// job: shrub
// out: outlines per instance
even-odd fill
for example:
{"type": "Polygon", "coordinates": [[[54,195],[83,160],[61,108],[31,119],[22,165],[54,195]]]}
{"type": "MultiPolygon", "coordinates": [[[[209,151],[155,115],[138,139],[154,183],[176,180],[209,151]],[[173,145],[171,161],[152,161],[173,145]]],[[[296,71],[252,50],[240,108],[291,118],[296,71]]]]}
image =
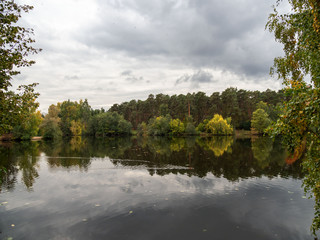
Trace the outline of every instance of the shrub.
{"type": "Polygon", "coordinates": [[[231,118],[223,119],[223,117],[221,115],[217,114],[215,114],[213,118],[211,120],[210,119],[206,125],[206,131],[215,135],[231,135],[233,132],[233,128],[230,123],[231,123],[231,118]]]}

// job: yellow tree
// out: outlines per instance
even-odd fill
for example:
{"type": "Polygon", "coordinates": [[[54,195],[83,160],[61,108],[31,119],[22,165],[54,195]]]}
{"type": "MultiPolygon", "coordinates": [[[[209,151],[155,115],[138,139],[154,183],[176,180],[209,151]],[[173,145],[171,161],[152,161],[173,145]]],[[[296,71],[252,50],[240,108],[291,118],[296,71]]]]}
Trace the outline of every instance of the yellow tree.
{"type": "Polygon", "coordinates": [[[230,123],[231,121],[231,119],[223,119],[223,117],[221,115],[217,114],[215,114],[213,118],[207,122],[206,127],[205,127],[208,133],[211,133],[215,135],[230,135],[233,133],[233,129],[230,123]]]}

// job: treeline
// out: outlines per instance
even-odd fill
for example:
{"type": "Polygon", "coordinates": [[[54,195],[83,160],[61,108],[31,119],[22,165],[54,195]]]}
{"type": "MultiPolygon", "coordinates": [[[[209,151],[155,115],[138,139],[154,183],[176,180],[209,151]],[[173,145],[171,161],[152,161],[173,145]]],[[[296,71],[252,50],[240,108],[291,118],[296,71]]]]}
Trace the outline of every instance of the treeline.
{"type": "Polygon", "coordinates": [[[278,118],[279,111],[278,108],[285,99],[283,91],[277,91],[267,90],[262,92],[258,91],[250,91],[234,88],[229,88],[221,93],[215,92],[208,96],[203,92],[189,93],[186,95],[181,94],[172,96],[161,94],[154,95],[150,94],[146,100],[133,100],[119,104],[114,104],[109,110],[109,112],[116,112],[123,116],[124,119],[132,123],[134,129],[137,129],[138,125],[143,122],[147,123],[153,117],[170,115],[174,119],[178,119],[184,122],[190,116],[192,116],[195,127],[205,120],[211,119],[215,114],[219,114],[224,118],[231,118],[231,124],[237,129],[241,129],[250,130],[251,126],[251,121],[253,113],[257,108],[257,104],[262,101],[267,104],[267,112],[270,119],[274,121],[278,118]]]}
{"type": "Polygon", "coordinates": [[[40,134],[45,138],[56,138],[62,136],[75,136],[84,135],[101,136],[134,134],[159,136],[160,135],[192,135],[203,133],[217,135],[232,135],[234,129],[241,129],[250,130],[253,126],[260,134],[264,131],[270,123],[278,118],[281,103],[284,99],[284,94],[280,91],[277,92],[269,90],[263,92],[255,91],[238,90],[235,88],[229,88],[221,93],[216,92],[209,96],[202,92],[184,95],[183,94],[170,96],[169,95],[159,94],[155,96],[151,95],[144,101],[140,100],[134,100],[120,104],[113,105],[107,112],[103,109],[92,109],[87,100],[75,102],[69,100],[49,106],[48,113],[44,118],[40,126],[40,134]]]}
{"type": "Polygon", "coordinates": [[[46,139],[52,139],[64,136],[70,136],[89,135],[96,136],[119,135],[130,134],[132,127],[131,123],[127,121],[119,114],[115,112],[107,112],[103,109],[92,109],[87,100],[73,101],[68,100],[49,107],[48,113],[44,118],[40,126],[40,134],[46,139]]]}

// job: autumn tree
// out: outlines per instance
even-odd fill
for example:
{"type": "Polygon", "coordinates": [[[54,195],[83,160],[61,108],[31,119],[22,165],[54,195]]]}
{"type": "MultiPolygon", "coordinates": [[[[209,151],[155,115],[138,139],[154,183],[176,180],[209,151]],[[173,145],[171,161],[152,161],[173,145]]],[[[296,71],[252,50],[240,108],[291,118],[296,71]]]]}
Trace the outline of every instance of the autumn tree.
{"type": "Polygon", "coordinates": [[[33,91],[36,84],[32,84],[30,85],[23,85],[18,88],[17,92],[9,91],[3,91],[3,99],[1,99],[0,110],[0,134],[9,133],[14,132],[14,137],[20,139],[28,139],[33,136],[37,133],[37,129],[41,121],[41,117],[36,112],[38,105],[36,99],[39,94],[33,91]]]}
{"type": "Polygon", "coordinates": [[[11,132],[16,125],[23,119],[26,120],[27,117],[25,113],[35,114],[34,112],[30,112],[31,108],[36,109],[37,107],[35,100],[38,96],[34,91],[35,84],[24,86],[20,86],[17,93],[7,90],[11,85],[12,77],[20,73],[17,69],[21,67],[25,67],[30,66],[36,62],[28,59],[28,55],[37,53],[40,50],[31,46],[34,41],[32,37],[33,33],[32,29],[22,27],[17,25],[19,18],[20,20],[22,12],[28,12],[34,7],[27,5],[19,5],[13,1],[9,0],[2,0],[0,3],[0,134],[11,132]],[[24,94],[20,92],[24,90],[24,94]]]}
{"type": "Polygon", "coordinates": [[[275,74],[281,79],[285,85],[285,92],[289,100],[285,102],[283,112],[273,129],[275,134],[281,134],[288,148],[293,154],[289,157],[294,160],[300,158],[306,152],[304,160],[304,167],[308,174],[305,180],[305,184],[306,190],[313,194],[316,202],[315,207],[316,213],[312,227],[313,234],[320,228],[320,173],[319,169],[320,159],[320,75],[320,4],[319,0],[288,0],[291,7],[290,13],[280,14],[275,6],[274,12],[270,16],[266,27],[275,34],[275,40],[283,44],[284,56],[275,58],[273,67],[270,72],[275,74]],[[310,83],[306,81],[308,75],[310,78],[310,83]]]}
{"type": "Polygon", "coordinates": [[[223,119],[224,118],[220,115],[219,114],[215,114],[213,118],[208,121],[207,122],[205,126],[206,131],[209,133],[216,135],[230,135],[233,133],[233,129],[231,125],[231,118],[223,119]]]}
{"type": "Polygon", "coordinates": [[[170,127],[170,132],[171,130],[172,135],[182,135],[185,131],[185,127],[183,122],[178,119],[171,119],[169,123],[170,127]]]}

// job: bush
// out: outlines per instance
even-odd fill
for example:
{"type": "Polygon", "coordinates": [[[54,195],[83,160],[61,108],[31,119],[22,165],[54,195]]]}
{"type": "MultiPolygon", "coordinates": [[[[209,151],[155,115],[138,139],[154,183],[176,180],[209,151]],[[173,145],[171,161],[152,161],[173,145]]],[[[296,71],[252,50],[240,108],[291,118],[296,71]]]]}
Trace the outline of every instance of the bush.
{"type": "Polygon", "coordinates": [[[147,124],[144,122],[143,122],[139,124],[137,129],[138,133],[138,135],[145,135],[143,136],[147,135],[148,131],[147,124]]]}
{"type": "Polygon", "coordinates": [[[184,124],[181,120],[177,119],[171,119],[169,124],[170,126],[170,128],[171,134],[175,136],[184,134],[185,130],[185,128],[184,124]]]}
{"type": "Polygon", "coordinates": [[[148,135],[159,136],[164,136],[169,134],[170,130],[170,126],[171,116],[169,115],[164,116],[160,116],[155,118],[151,118],[149,121],[148,126],[148,135]]]}
{"type": "Polygon", "coordinates": [[[221,115],[217,114],[215,114],[213,118],[211,120],[210,119],[206,125],[206,131],[215,135],[231,135],[233,132],[233,128],[230,123],[231,123],[231,118],[223,119],[223,117],[221,115]]]}
{"type": "Polygon", "coordinates": [[[58,118],[45,118],[42,123],[40,127],[40,130],[44,139],[56,139],[61,137],[62,136],[62,132],[60,129],[59,125],[60,119],[58,118]]]}
{"type": "Polygon", "coordinates": [[[195,126],[190,122],[189,121],[186,125],[185,133],[188,135],[196,135],[197,133],[195,126]]]}

